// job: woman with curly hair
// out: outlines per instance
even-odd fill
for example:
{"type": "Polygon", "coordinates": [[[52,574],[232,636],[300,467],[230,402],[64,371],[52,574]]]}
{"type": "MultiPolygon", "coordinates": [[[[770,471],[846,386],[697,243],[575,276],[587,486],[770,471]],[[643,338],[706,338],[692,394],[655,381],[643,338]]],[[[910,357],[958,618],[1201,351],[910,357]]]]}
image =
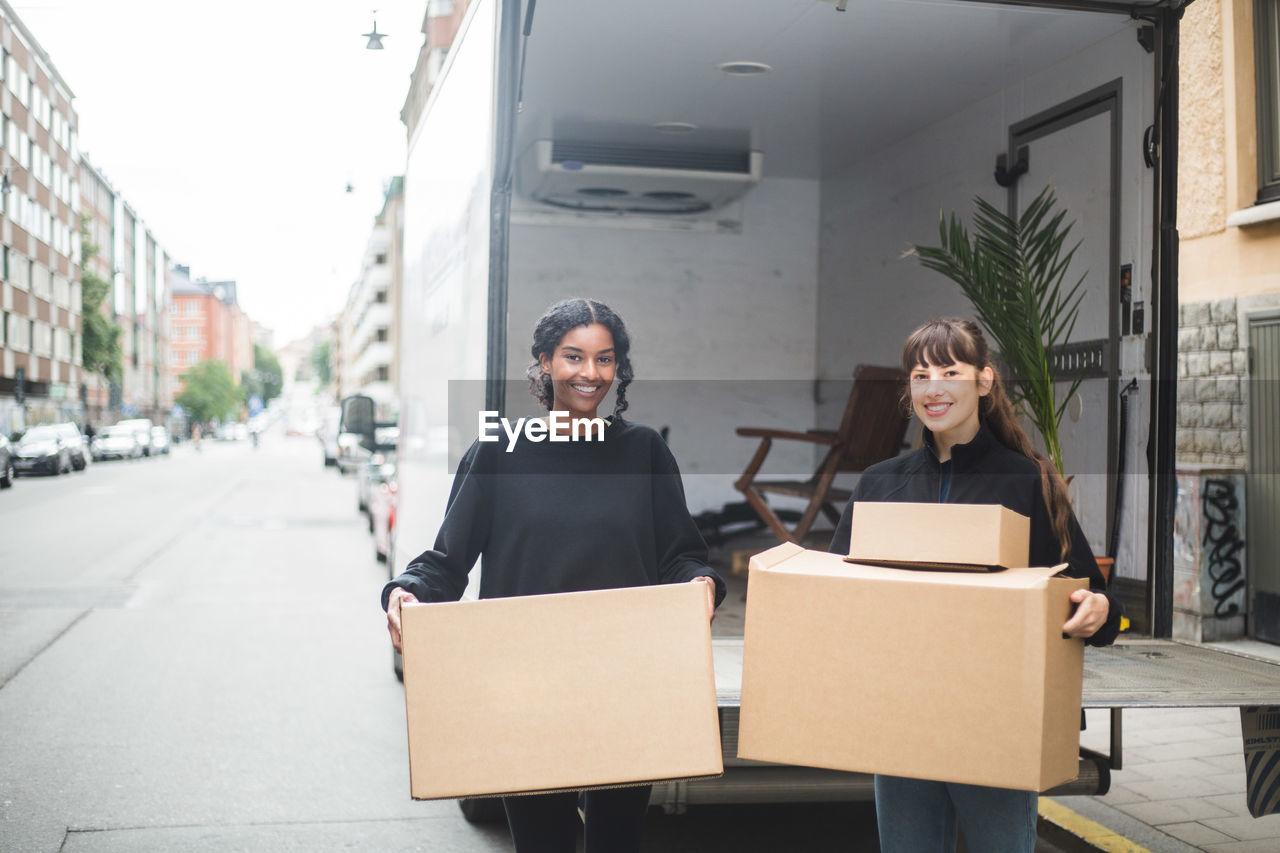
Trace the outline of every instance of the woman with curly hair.
{"type": "MultiPolygon", "coordinates": [[[[706,547],[688,511],[677,463],[657,431],[624,420],[627,387],[633,378],[629,336],[621,319],[606,305],[590,299],[571,299],[552,305],[536,324],[528,373],[532,393],[548,411],[568,415],[551,419],[548,428],[562,427],[571,437],[575,422],[596,420],[601,403],[616,382],[616,405],[599,441],[592,430],[576,433],[586,440],[540,441],[518,440],[512,445],[476,440],[459,463],[444,520],[432,549],[416,557],[381,593],[393,644],[400,649],[400,609],[404,603],[454,601],[462,596],[471,567],[484,555],[479,597],[490,598],[687,582],[706,585],[709,617],[725,593],[724,583],[708,565],[706,547]]],[[[503,798],[517,853],[573,853],[578,823],[576,792],[503,798]]],[[[587,791],[584,800],[585,853],[638,852],[650,786],[587,791]]]]}

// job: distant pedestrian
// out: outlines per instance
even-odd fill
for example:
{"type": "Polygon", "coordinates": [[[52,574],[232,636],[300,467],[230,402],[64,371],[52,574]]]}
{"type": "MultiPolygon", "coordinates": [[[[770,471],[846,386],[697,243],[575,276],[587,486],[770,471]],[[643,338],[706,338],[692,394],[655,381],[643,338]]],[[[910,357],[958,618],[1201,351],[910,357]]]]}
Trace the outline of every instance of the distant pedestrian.
{"type": "Polygon", "coordinates": [[[195,450],[199,453],[201,450],[201,440],[202,432],[200,424],[197,423],[192,426],[192,438],[195,450]]]}

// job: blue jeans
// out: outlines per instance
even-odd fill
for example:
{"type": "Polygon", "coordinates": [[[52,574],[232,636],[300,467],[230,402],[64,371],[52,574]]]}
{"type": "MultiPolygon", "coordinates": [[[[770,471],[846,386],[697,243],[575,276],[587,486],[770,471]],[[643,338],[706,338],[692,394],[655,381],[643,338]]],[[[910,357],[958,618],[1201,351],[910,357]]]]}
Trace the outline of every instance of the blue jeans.
{"type": "Polygon", "coordinates": [[[957,842],[956,830],[958,821],[970,853],[1033,853],[1036,844],[1038,796],[1035,792],[875,775],[875,799],[881,853],[954,853],[957,842]]]}

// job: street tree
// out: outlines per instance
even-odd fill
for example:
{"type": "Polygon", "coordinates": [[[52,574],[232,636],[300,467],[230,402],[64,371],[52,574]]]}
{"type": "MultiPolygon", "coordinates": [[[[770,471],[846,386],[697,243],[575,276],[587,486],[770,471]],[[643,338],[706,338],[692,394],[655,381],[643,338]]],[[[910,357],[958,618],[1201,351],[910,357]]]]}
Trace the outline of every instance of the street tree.
{"type": "Polygon", "coordinates": [[[329,385],[332,377],[331,365],[332,347],[332,342],[327,340],[316,345],[311,352],[311,361],[317,379],[321,387],[329,385]]]}
{"type": "Polygon", "coordinates": [[[192,422],[203,423],[213,419],[225,419],[236,411],[243,400],[243,392],[226,364],[220,360],[206,359],[191,367],[184,376],[184,388],[175,400],[188,412],[192,422]]]}
{"type": "Polygon", "coordinates": [[[283,372],[280,364],[275,354],[263,346],[254,344],[254,371],[257,384],[257,392],[261,397],[264,405],[280,395],[283,387],[283,372]]]}
{"type": "Polygon", "coordinates": [[[123,369],[123,357],[121,344],[122,328],[104,312],[103,307],[111,293],[112,283],[90,271],[90,262],[99,252],[101,248],[91,241],[87,216],[82,216],[80,229],[81,241],[82,360],[84,370],[88,373],[101,375],[110,382],[117,383],[121,381],[123,369]]]}

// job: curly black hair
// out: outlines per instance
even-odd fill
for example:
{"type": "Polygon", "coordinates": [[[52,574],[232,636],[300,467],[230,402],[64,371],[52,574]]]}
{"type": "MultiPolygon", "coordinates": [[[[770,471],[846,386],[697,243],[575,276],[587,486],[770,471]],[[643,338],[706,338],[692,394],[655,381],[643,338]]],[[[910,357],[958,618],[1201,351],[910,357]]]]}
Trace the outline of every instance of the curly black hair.
{"type": "Polygon", "coordinates": [[[616,402],[613,414],[615,420],[621,420],[622,413],[627,409],[626,390],[634,375],[629,357],[630,339],[622,319],[606,305],[598,301],[585,298],[574,298],[561,301],[549,307],[536,324],[531,351],[534,360],[527,369],[531,393],[549,412],[554,402],[553,386],[550,376],[541,370],[540,358],[543,354],[551,357],[565,334],[577,327],[600,323],[611,333],[614,343],[616,402]]]}

